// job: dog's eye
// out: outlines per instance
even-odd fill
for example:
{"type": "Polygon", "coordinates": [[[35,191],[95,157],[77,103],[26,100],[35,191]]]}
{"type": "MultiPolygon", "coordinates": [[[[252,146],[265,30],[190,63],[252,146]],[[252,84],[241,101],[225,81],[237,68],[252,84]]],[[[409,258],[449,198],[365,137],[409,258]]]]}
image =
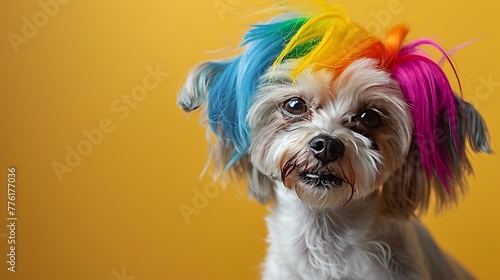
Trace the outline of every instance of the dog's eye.
{"type": "Polygon", "coordinates": [[[373,128],[377,127],[381,122],[381,118],[379,114],[375,111],[371,109],[367,109],[360,114],[359,117],[360,122],[366,127],[373,128]]]}
{"type": "Polygon", "coordinates": [[[294,97],[289,99],[284,103],[283,108],[284,112],[292,116],[299,116],[303,115],[308,111],[307,106],[304,100],[300,98],[296,97],[294,97]]]}

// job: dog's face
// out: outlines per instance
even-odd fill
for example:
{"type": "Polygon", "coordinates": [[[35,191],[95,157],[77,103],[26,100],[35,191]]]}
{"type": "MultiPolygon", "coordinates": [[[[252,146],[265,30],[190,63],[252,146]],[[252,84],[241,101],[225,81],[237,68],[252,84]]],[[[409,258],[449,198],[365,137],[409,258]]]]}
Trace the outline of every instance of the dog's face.
{"type": "Polygon", "coordinates": [[[217,137],[212,152],[216,168],[248,176],[250,194],[263,203],[273,198],[274,183],[279,180],[287,188],[295,192],[304,203],[315,208],[339,207],[354,199],[360,199],[378,190],[383,212],[396,216],[410,216],[417,209],[426,210],[429,204],[431,191],[435,192],[438,208],[456,200],[466,187],[464,176],[472,171],[466,152],[467,144],[476,152],[491,152],[486,125],[477,111],[453,91],[446,75],[438,64],[422,51],[421,45],[433,45],[448,59],[447,53],[435,42],[424,39],[403,45],[408,27],[397,26],[389,30],[386,40],[379,39],[332,7],[316,17],[290,15],[273,19],[267,23],[255,26],[244,37],[244,49],[238,56],[217,62],[206,62],[198,66],[190,73],[178,100],[179,105],[187,112],[205,105],[205,115],[210,131],[217,137]]]}
{"type": "Polygon", "coordinates": [[[362,59],[352,64],[335,79],[328,70],[315,71],[307,70],[301,73],[293,83],[289,76],[294,62],[283,63],[273,74],[269,72],[261,78],[257,93],[248,114],[252,142],[249,151],[251,162],[261,173],[276,180],[281,180],[286,187],[296,192],[303,202],[315,207],[333,207],[346,204],[352,199],[361,198],[371,193],[402,165],[410,146],[412,125],[409,110],[397,83],[387,73],[376,68],[374,62],[369,59],[362,59]]]}

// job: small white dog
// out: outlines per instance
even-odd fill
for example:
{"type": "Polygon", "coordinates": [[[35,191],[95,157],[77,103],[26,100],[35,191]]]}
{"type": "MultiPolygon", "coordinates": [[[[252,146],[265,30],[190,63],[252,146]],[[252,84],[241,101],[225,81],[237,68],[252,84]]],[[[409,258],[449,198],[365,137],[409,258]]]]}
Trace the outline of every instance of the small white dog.
{"type": "Polygon", "coordinates": [[[456,201],[466,188],[464,176],[472,171],[466,152],[467,144],[475,152],[490,152],[487,129],[483,120],[476,110],[454,93],[444,72],[420,47],[428,44],[440,50],[449,62],[447,53],[433,41],[421,40],[403,44],[408,30],[405,26],[395,26],[384,39],[380,39],[349,19],[343,8],[332,5],[316,15],[305,16],[286,14],[254,27],[245,35],[242,54],[229,60],[202,63],[191,72],[177,102],[187,112],[204,105],[209,128],[217,138],[213,152],[216,167],[248,175],[250,194],[263,204],[273,199],[271,213],[267,219],[269,248],[262,279],[471,279],[470,275],[451,258],[441,251],[413,213],[427,211],[431,192],[435,194],[438,210],[456,201]]]}

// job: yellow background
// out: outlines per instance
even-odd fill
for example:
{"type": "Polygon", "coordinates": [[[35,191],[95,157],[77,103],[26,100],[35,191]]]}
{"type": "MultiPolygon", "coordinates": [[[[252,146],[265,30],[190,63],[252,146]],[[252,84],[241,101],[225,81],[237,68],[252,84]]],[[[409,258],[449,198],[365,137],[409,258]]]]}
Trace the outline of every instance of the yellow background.
{"type": "MultiPolygon", "coordinates": [[[[201,60],[226,57],[228,52],[213,54],[210,50],[236,48],[248,24],[268,17],[252,13],[274,5],[279,6],[290,2],[265,0],[233,0],[173,1],[169,0],[119,1],[73,0],[58,6],[59,10],[16,50],[9,40],[9,33],[22,34],[24,16],[33,23],[33,16],[43,10],[38,1],[0,1],[0,138],[0,279],[133,279],[217,279],[257,279],[260,265],[265,255],[265,207],[247,199],[245,186],[229,183],[225,192],[207,176],[200,179],[207,155],[204,129],[198,122],[199,114],[185,115],[175,104],[177,93],[190,68],[201,60]],[[8,166],[17,167],[17,273],[7,272],[6,186],[8,166]],[[61,183],[52,166],[55,161],[65,165],[68,148],[73,149],[87,139],[82,132],[97,130],[104,119],[114,128],[69,172],[63,174],[61,183]],[[168,73],[126,117],[111,106],[124,95],[128,95],[148,77],[147,67],[168,73]],[[185,220],[179,209],[181,205],[200,208],[185,220]],[[205,200],[196,199],[199,193],[210,196],[205,200]]],[[[465,98],[473,102],[487,120],[493,140],[499,139],[500,79],[500,34],[498,15],[499,4],[494,1],[359,0],[340,2],[349,8],[354,18],[378,28],[404,22],[411,23],[410,39],[431,36],[449,48],[475,38],[482,38],[454,55],[463,84],[465,98]],[[495,82],[485,88],[483,80],[495,82]]],[[[436,217],[430,213],[424,220],[441,245],[469,268],[479,279],[497,279],[500,255],[499,195],[498,156],[473,156],[476,176],[470,179],[470,192],[458,208],[436,217]]]]}

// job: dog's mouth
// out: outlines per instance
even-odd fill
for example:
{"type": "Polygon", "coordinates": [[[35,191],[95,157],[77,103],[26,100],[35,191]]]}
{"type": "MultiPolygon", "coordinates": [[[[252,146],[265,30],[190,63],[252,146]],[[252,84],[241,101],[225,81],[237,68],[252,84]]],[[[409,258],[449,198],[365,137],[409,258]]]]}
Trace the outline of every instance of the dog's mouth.
{"type": "Polygon", "coordinates": [[[341,187],[344,182],[344,180],[340,177],[339,177],[332,173],[315,173],[303,172],[299,174],[300,180],[305,184],[318,187],[323,187],[329,189],[336,187],[341,187]]]}
{"type": "Polygon", "coordinates": [[[290,189],[314,188],[328,190],[332,190],[343,189],[348,186],[353,187],[352,181],[343,171],[343,170],[334,166],[315,166],[309,165],[307,161],[297,162],[298,155],[297,154],[284,163],[281,173],[281,180],[286,187],[290,189]]]}

